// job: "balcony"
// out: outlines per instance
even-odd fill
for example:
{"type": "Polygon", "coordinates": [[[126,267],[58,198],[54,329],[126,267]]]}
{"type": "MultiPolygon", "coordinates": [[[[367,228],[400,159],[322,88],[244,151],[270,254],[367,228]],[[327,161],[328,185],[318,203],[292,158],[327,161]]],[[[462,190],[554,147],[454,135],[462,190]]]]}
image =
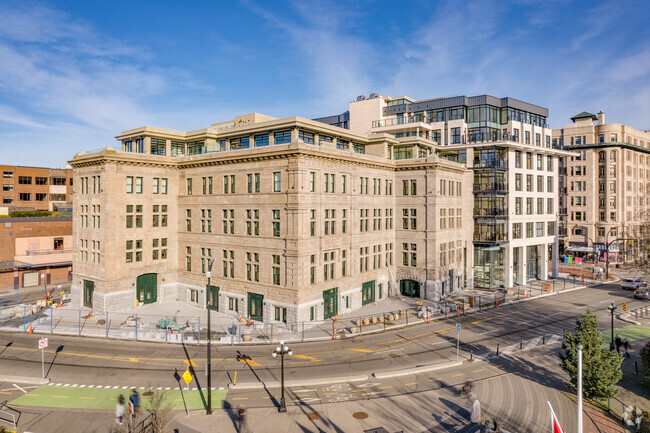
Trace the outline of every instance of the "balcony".
{"type": "Polygon", "coordinates": [[[485,242],[494,243],[507,242],[508,238],[507,234],[487,233],[474,233],[473,238],[474,242],[485,242]]]}
{"type": "Polygon", "coordinates": [[[54,263],[71,263],[72,259],[72,248],[62,249],[60,249],[25,250],[25,255],[16,255],[14,260],[20,261],[34,265],[42,265],[54,263]]]}
{"type": "Polygon", "coordinates": [[[501,169],[505,170],[508,168],[506,159],[496,159],[492,160],[492,159],[483,160],[475,158],[473,162],[473,168],[486,169],[501,169]]]}
{"type": "Polygon", "coordinates": [[[505,194],[508,193],[508,185],[505,183],[475,184],[474,182],[473,187],[473,192],[494,193],[501,193],[505,194]]]}
{"type": "Polygon", "coordinates": [[[499,217],[506,218],[508,214],[508,211],[506,207],[502,208],[474,208],[473,213],[474,217],[481,218],[481,217],[488,218],[492,218],[499,217]]]}

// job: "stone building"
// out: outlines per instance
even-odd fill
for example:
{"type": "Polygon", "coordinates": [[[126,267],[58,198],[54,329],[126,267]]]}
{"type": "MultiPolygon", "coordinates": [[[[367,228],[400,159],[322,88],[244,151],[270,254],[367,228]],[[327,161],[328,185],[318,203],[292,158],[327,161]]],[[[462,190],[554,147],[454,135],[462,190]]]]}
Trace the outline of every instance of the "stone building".
{"type": "Polygon", "coordinates": [[[438,157],[438,142],[416,136],[401,138],[382,132],[364,133],[297,117],[279,119],[252,113],[196,131],[182,132],[146,127],[126,131],[118,136],[119,148],[74,155],[74,243],[72,296],[74,304],[91,306],[99,314],[144,303],[174,300],[265,321],[291,322],[326,319],[397,293],[434,300],[454,289],[472,286],[471,174],[462,163],[438,157]],[[396,147],[418,149],[408,157],[394,158],[396,147]],[[211,287],[207,288],[206,273],[212,264],[211,287]]]}
{"type": "Polygon", "coordinates": [[[650,200],[646,197],[650,189],[650,132],[636,129],[626,125],[605,122],[605,116],[602,111],[596,115],[583,112],[571,118],[572,123],[553,131],[553,144],[573,151],[571,156],[564,157],[562,174],[563,193],[560,206],[563,216],[561,223],[563,251],[568,254],[596,256],[603,259],[607,243],[618,238],[632,238],[631,242],[615,242],[610,245],[610,259],[617,260],[626,258],[619,255],[624,248],[630,253],[637,250],[640,228],[647,225],[649,220],[650,200]]]}

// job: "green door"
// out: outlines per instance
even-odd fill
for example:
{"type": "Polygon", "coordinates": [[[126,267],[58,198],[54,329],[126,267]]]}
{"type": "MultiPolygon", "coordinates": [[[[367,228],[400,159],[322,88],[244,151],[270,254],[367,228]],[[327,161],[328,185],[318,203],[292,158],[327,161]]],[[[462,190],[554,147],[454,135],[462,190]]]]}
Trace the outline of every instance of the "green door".
{"type": "Polygon", "coordinates": [[[93,308],[92,307],[93,298],[94,286],[94,281],[84,280],[84,306],[93,308]]]}
{"type": "Polygon", "coordinates": [[[375,280],[367,282],[362,284],[362,305],[367,305],[365,304],[371,303],[375,301],[375,280]]]}
{"type": "Polygon", "coordinates": [[[453,270],[449,270],[449,292],[453,292],[454,288],[454,272],[453,270]]]}
{"type": "Polygon", "coordinates": [[[208,291],[207,308],[212,309],[210,310],[218,311],[219,309],[219,287],[210,285],[208,291]]]}
{"type": "Polygon", "coordinates": [[[137,298],[140,304],[144,304],[155,303],[157,300],[157,273],[151,273],[149,274],[143,274],[137,278],[137,298]]]}
{"type": "Polygon", "coordinates": [[[324,307],[324,319],[328,319],[337,315],[338,311],[338,288],[335,288],[323,291],[324,307]]]}
{"type": "Polygon", "coordinates": [[[263,302],[264,296],[259,294],[252,293],[248,293],[248,314],[252,320],[263,321],[263,302]]]}
{"type": "Polygon", "coordinates": [[[400,291],[403,296],[414,297],[420,297],[420,285],[417,281],[411,280],[400,280],[400,291]]]}

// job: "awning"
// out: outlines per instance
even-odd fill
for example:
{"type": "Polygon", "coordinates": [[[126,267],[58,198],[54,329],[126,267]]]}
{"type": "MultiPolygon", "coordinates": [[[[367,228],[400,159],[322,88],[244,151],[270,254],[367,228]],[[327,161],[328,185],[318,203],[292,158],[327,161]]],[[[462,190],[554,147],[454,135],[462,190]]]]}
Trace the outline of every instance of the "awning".
{"type": "Polygon", "coordinates": [[[593,253],[594,251],[593,247],[577,246],[570,246],[566,248],[567,251],[584,252],[593,253]]]}

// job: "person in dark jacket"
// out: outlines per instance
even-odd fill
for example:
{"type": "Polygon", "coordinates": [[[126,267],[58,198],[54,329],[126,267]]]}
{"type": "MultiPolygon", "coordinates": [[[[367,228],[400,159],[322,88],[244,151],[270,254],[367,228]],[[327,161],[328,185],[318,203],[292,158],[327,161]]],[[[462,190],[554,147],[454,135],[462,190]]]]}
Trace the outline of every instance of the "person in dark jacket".
{"type": "Polygon", "coordinates": [[[140,409],[140,396],[136,389],[132,389],[132,392],[129,400],[133,405],[133,411],[134,409],[133,417],[135,417],[136,413],[141,410],[140,409]]]}
{"type": "Polygon", "coordinates": [[[622,340],[620,334],[617,334],[615,340],[615,344],[616,350],[619,354],[620,352],[620,348],[622,344],[622,340]]]}

